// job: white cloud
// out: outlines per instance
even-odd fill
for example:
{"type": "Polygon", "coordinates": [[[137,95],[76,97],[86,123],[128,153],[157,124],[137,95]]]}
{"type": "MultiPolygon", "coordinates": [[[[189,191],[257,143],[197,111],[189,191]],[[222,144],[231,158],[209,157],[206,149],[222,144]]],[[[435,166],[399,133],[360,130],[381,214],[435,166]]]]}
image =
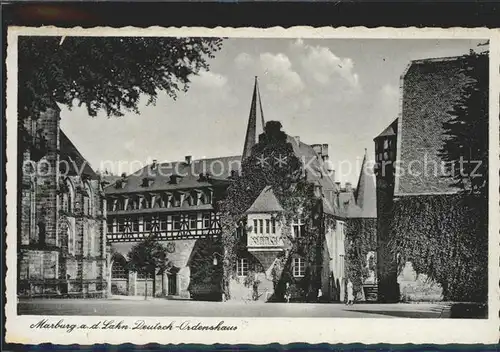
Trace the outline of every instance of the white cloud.
{"type": "Polygon", "coordinates": [[[222,88],[226,86],[228,81],[226,77],[220,74],[215,73],[210,71],[206,71],[202,70],[204,71],[200,71],[198,75],[193,75],[191,78],[192,85],[207,88],[222,88]]]}
{"type": "Polygon", "coordinates": [[[267,76],[266,82],[266,86],[269,90],[277,92],[284,96],[285,95],[295,94],[301,92],[304,88],[304,84],[298,73],[292,69],[292,64],[289,58],[283,53],[273,54],[268,52],[260,55],[260,64],[261,68],[267,76]]]}
{"type": "Polygon", "coordinates": [[[237,55],[234,61],[235,61],[236,67],[240,69],[245,68],[251,66],[254,62],[253,58],[247,53],[244,52],[237,55]]]}
{"type": "Polygon", "coordinates": [[[334,54],[329,48],[320,46],[313,46],[305,44],[300,38],[292,44],[291,48],[297,52],[301,66],[305,73],[315,81],[321,85],[340,84],[346,88],[356,91],[361,89],[358,75],[354,69],[354,61],[350,58],[341,58],[334,54]]]}
{"type": "Polygon", "coordinates": [[[389,106],[398,106],[399,104],[399,98],[400,94],[399,89],[397,86],[390,84],[384,84],[381,89],[380,92],[380,98],[384,105],[389,106]]]}

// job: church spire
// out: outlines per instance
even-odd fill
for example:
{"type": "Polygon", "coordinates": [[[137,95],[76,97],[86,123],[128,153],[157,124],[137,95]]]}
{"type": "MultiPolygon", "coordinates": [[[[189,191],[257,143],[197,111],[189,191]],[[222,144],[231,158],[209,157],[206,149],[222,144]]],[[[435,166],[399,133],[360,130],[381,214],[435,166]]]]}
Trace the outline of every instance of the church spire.
{"type": "Polygon", "coordinates": [[[355,195],[356,204],[361,208],[362,212],[362,217],[369,218],[376,217],[376,203],[375,182],[373,170],[370,170],[369,165],[367,159],[367,150],[365,147],[365,152],[358,181],[358,184],[356,188],[355,195]]]}
{"type": "Polygon", "coordinates": [[[262,126],[262,131],[263,131],[265,124],[263,113],[263,111],[258,84],[257,76],[255,76],[255,80],[253,93],[248,123],[246,135],[244,145],[242,160],[250,156],[252,147],[256,144],[257,140],[257,115],[260,114],[260,118],[262,126]]]}

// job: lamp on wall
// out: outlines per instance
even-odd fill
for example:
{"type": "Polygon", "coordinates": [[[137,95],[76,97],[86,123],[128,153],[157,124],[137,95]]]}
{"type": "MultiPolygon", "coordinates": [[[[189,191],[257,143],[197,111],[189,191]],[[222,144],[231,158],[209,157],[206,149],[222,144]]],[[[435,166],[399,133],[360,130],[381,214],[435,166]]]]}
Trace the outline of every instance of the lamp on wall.
{"type": "Polygon", "coordinates": [[[214,252],[213,261],[213,265],[215,266],[219,265],[218,264],[217,256],[221,257],[223,260],[223,256],[220,254],[216,252],[214,252]]]}

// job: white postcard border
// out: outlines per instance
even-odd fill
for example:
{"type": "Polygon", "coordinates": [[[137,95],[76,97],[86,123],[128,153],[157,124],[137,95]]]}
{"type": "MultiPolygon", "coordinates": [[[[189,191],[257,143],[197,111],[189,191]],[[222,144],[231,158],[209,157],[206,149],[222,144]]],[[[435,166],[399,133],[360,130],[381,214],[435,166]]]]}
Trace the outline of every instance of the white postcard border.
{"type": "Polygon", "coordinates": [[[6,201],[7,217],[6,236],[7,246],[6,261],[8,269],[6,275],[6,342],[36,344],[48,342],[56,344],[132,343],[136,344],[155,343],[165,344],[194,343],[206,344],[223,343],[250,343],[254,344],[303,342],[316,343],[497,343],[499,336],[499,241],[499,146],[500,38],[498,30],[482,28],[467,29],[411,28],[330,28],[295,27],[287,29],[277,27],[265,29],[247,28],[168,28],[152,27],[143,29],[130,27],[118,28],[99,27],[94,29],[42,27],[37,28],[9,27],[8,32],[7,65],[7,160],[6,201]],[[256,318],[138,317],[58,316],[18,316],[16,310],[16,251],[17,217],[16,200],[17,190],[17,38],[21,35],[121,36],[194,36],[284,38],[330,38],[457,39],[490,39],[490,133],[489,284],[489,318],[482,320],[459,319],[357,318],[256,318]],[[84,324],[88,327],[101,320],[116,320],[132,326],[134,321],[142,319],[153,325],[157,322],[167,326],[172,321],[176,325],[188,320],[192,326],[199,322],[204,325],[216,325],[222,320],[225,326],[237,326],[235,331],[199,331],[178,329],[146,331],[129,330],[74,329],[71,333],[61,329],[47,329],[29,328],[44,318],[54,323],[61,319],[66,323],[84,324]]]}

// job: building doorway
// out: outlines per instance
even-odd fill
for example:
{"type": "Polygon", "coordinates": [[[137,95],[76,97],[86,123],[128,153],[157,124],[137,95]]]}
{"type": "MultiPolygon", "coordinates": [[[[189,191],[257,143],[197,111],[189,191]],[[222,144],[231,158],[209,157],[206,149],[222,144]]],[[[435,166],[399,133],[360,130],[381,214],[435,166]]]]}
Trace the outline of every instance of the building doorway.
{"type": "Polygon", "coordinates": [[[178,295],[177,294],[177,273],[168,273],[167,276],[168,281],[167,290],[167,295],[172,296],[178,295]]]}

